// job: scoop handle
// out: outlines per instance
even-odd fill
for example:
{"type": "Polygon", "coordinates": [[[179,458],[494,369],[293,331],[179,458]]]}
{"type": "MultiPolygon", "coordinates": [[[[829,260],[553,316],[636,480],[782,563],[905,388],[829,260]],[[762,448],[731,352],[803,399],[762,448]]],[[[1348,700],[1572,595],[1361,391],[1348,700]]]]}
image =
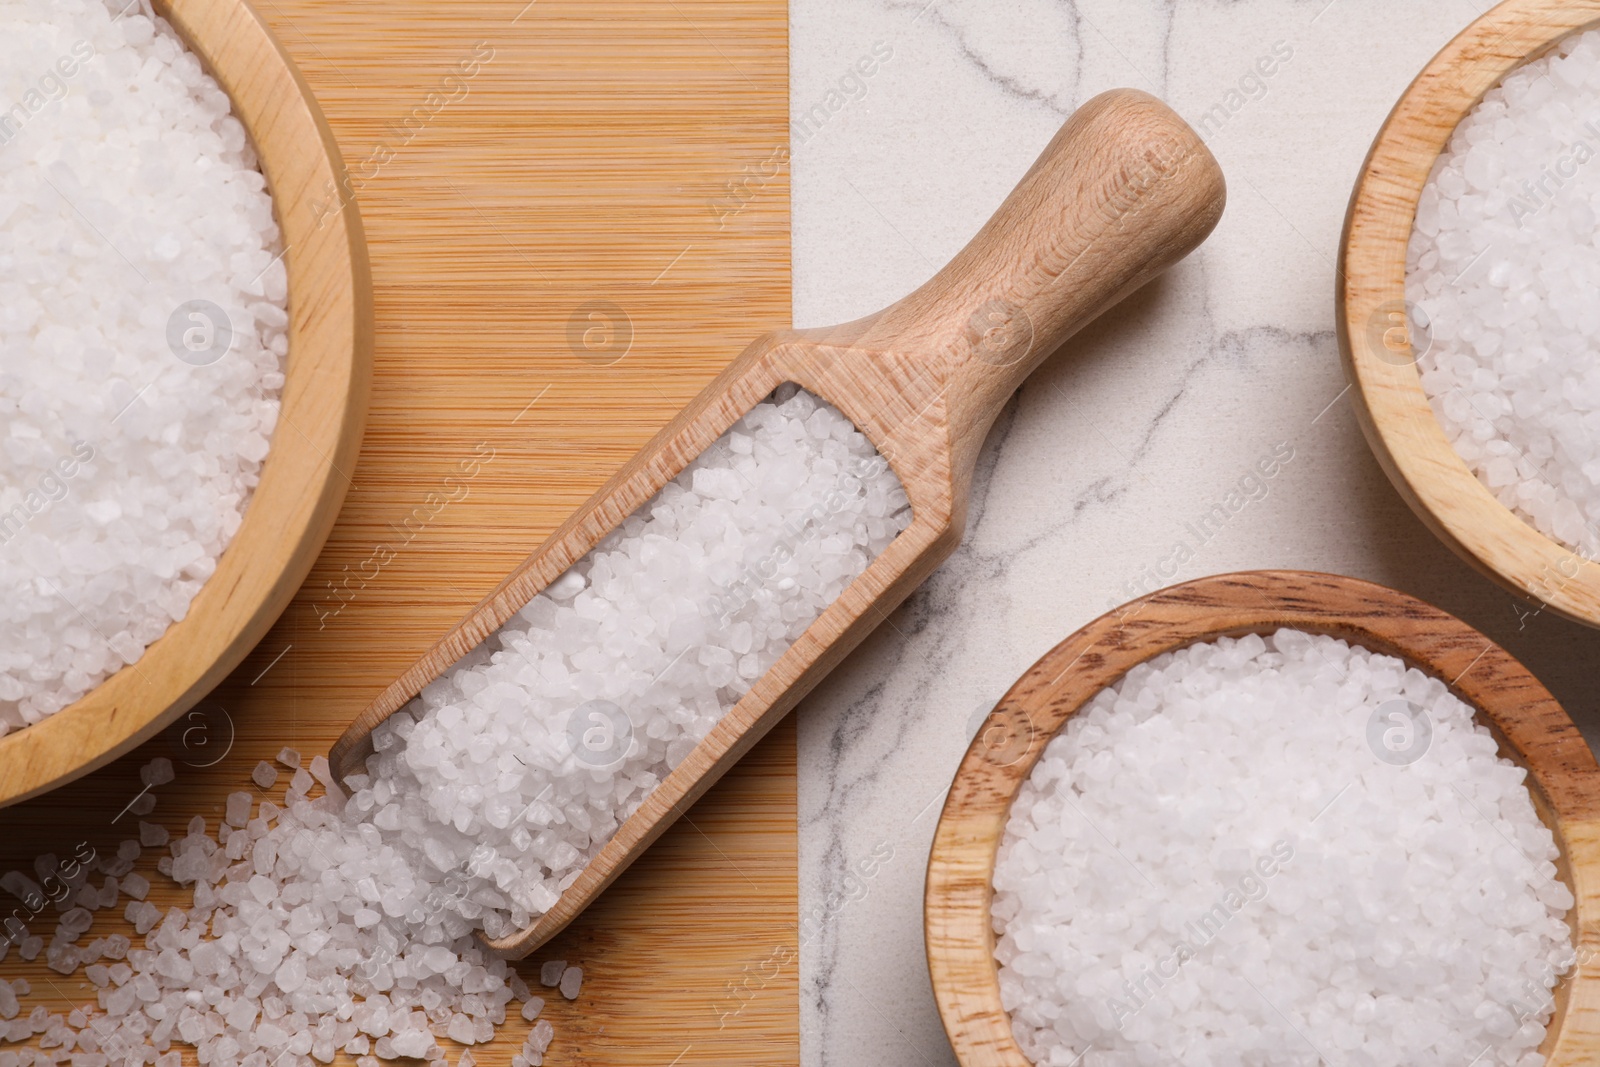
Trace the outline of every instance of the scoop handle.
{"type": "Polygon", "coordinates": [[[994,215],[960,253],[923,286],[865,322],[857,346],[925,356],[943,379],[947,408],[958,471],[969,472],[986,432],[1010,395],[1047,355],[1091,320],[1196,248],[1218,223],[1225,203],[1225,183],[1220,167],[1194,130],[1160,100],[1138,90],[1118,89],[1096,96],[1071,115],[994,215]]]}

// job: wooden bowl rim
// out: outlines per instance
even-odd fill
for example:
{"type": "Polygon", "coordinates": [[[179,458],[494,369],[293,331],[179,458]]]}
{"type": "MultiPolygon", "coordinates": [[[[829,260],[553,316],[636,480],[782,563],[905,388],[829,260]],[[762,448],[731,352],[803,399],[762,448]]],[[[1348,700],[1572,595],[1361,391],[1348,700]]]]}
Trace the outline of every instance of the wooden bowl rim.
{"type": "Polygon", "coordinates": [[[1355,393],[1357,418],[1381,466],[1424,523],[1463,559],[1512,592],[1586,625],[1600,626],[1600,564],[1547,537],[1500,503],[1457,455],[1433,413],[1415,365],[1385,349],[1378,324],[1386,313],[1404,307],[1406,253],[1421,192],[1437,159],[1462,118],[1513,69],[1544,54],[1573,34],[1600,24],[1600,0],[1506,0],[1474,22],[1435,56],[1401,97],[1375,139],[1353,191],[1341,239],[1336,300],[1336,327],[1342,359],[1355,393]]]}
{"type": "Polygon", "coordinates": [[[970,745],[954,777],[935,831],[926,872],[924,911],[925,945],[933,991],[947,1036],[962,1067],[1034,1067],[1013,1040],[1008,1013],[1001,1007],[991,919],[992,879],[997,847],[1016,792],[1058,729],[1099,691],[1134,667],[1169,651],[1217,638],[1289,627],[1335,636],[1397,658],[1443,681],[1500,740],[1503,752],[1528,769],[1534,800],[1562,849],[1561,871],[1577,900],[1570,913],[1579,961],[1557,987],[1557,1009],[1545,1046],[1552,1067],[1589,1063],[1600,1042],[1600,768],[1575,725],[1541,683],[1505,650],[1461,620],[1406,594],[1358,579],[1314,572],[1264,569],[1205,577],[1149,594],[1101,616],[1059,643],[1029,668],[1003,697],[970,745]],[[990,729],[1000,730],[998,743],[984,743],[990,729]]]}
{"type": "Polygon", "coordinates": [[[246,0],[154,0],[156,6],[231,99],[235,116],[245,126],[272,194],[288,278],[289,349],[279,417],[262,470],[239,527],[183,619],[171,625],[135,664],[121,668],[77,701],[43,720],[0,737],[0,807],[28,799],[102,766],[155,735],[222,681],[265,635],[299,588],[332,528],[348,486],[364,424],[371,376],[372,332],[371,278],[361,221],[354,200],[345,195],[345,209],[318,219],[311,205],[345,186],[345,167],[327,121],[296,67],[246,0]]]}

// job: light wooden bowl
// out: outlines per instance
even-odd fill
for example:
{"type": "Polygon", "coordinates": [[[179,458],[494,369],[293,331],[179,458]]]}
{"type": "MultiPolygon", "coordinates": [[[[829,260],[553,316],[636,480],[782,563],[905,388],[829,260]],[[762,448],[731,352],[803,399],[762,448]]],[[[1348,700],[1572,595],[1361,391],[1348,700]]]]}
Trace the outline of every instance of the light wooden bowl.
{"type": "Polygon", "coordinates": [[[1101,617],[1059,644],[1028,670],[999,703],[963,759],[942,811],[928,864],[924,913],[926,948],[934,992],[947,1034],[962,1067],[1032,1067],[1012,1038],[1009,1019],[1001,1005],[990,915],[993,867],[1012,799],[1055,732],[1095,694],[1141,662],[1194,643],[1287,627],[1331,635],[1398,658],[1448,683],[1498,738],[1502,754],[1528,769],[1533,802],[1563,851],[1558,871],[1578,900],[1571,914],[1580,961],[1556,988],[1556,1010],[1544,1048],[1552,1067],[1592,1064],[1600,1053],[1600,794],[1600,768],[1572,721],[1540,683],[1504,650],[1461,621],[1425,603],[1377,585],[1338,576],[1292,571],[1257,571],[1204,578],[1149,595],[1101,617]]]}
{"type": "Polygon", "coordinates": [[[363,427],[371,373],[372,319],[371,284],[362,228],[354,202],[319,221],[311,206],[342,186],[345,170],[330,129],[298,72],[245,0],[155,0],[156,11],[168,19],[224,89],[253,141],[273,198],[286,254],[290,345],[280,416],[260,480],[237,533],[182,621],[173,625],[136,663],[119,671],[78,701],[39,723],[0,738],[0,806],[12,804],[60,785],[116,758],[157,733],[219,683],[262,638],[300,586],[330,531],[348,487],[363,427]]]}
{"type": "Polygon", "coordinates": [[[1340,347],[1355,394],[1355,410],[1372,449],[1398,490],[1429,528],[1469,563],[1519,596],[1532,598],[1563,616],[1600,627],[1600,565],[1543,535],[1497,501],[1457,455],[1434,416],[1422,387],[1404,316],[1406,254],[1418,201],[1434,163],[1462,118],[1512,69],[1549,51],[1567,36],[1600,23],[1600,0],[1505,0],[1466,29],[1431,61],[1401,98],[1378,135],[1354,189],[1341,244],[1336,317],[1340,347]]]}

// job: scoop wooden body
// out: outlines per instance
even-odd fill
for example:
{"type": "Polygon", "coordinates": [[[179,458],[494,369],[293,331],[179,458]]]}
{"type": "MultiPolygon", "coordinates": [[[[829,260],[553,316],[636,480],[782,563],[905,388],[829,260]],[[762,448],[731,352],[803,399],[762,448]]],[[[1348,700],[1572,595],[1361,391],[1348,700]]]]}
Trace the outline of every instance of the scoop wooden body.
{"type": "Polygon", "coordinates": [[[1096,97],[1069,119],[1001,207],[964,250],[925,285],[882,312],[834,328],[774,332],[759,338],[539,549],[357,719],[332,750],[333,767],[341,777],[359,770],[371,750],[370,731],[494,631],[674,477],[748,411],[783,383],[795,383],[839,408],[891,464],[904,486],[913,514],[912,522],[810,627],[628,819],[550,911],[523,932],[488,943],[507,956],[522,957],[556,934],[948,556],[960,539],[974,463],[985,434],[1008,396],[1045,357],[1087,322],[1194,249],[1217,224],[1226,198],[1221,170],[1194,132],[1158,100],[1137,91],[1119,90],[1096,97]]]}

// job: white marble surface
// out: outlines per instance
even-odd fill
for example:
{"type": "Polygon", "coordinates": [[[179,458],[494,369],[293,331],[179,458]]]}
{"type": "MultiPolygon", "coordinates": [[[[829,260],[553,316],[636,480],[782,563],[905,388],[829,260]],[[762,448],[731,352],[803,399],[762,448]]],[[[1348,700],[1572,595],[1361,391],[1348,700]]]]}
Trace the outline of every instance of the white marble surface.
{"type": "Polygon", "coordinates": [[[1177,574],[1178,580],[1249,567],[1303,567],[1370,578],[1424,597],[1484,629],[1531,665],[1596,742],[1600,713],[1591,680],[1600,661],[1600,633],[1528,611],[1450,555],[1413,517],[1376,466],[1352,415],[1333,335],[1334,256],[1350,188],[1370,142],[1394,100],[1433,53],[1488,5],[1460,0],[791,0],[793,116],[840,92],[824,121],[793,133],[795,323],[805,327],[856,317],[903,295],[944,263],[981,224],[1074,107],[1103,89],[1129,84],[1160,95],[1193,123],[1215,103],[1240,104],[1207,138],[1229,177],[1230,202],[1221,226],[1200,252],[1087,331],[1032,376],[998,422],[985,448],[964,547],[801,707],[802,1033],[807,1067],[915,1067],[952,1063],[929,989],[920,928],[924,862],[943,794],[977,719],[1036,657],[1103,610],[1155,585],[1143,573],[1171,556],[1188,523],[1235,487],[1259,457],[1286,443],[1294,459],[1177,574]],[[1260,91],[1227,97],[1275,45],[1293,50],[1260,91]],[[875,47],[893,54],[857,85],[849,73],[875,47]]]}

